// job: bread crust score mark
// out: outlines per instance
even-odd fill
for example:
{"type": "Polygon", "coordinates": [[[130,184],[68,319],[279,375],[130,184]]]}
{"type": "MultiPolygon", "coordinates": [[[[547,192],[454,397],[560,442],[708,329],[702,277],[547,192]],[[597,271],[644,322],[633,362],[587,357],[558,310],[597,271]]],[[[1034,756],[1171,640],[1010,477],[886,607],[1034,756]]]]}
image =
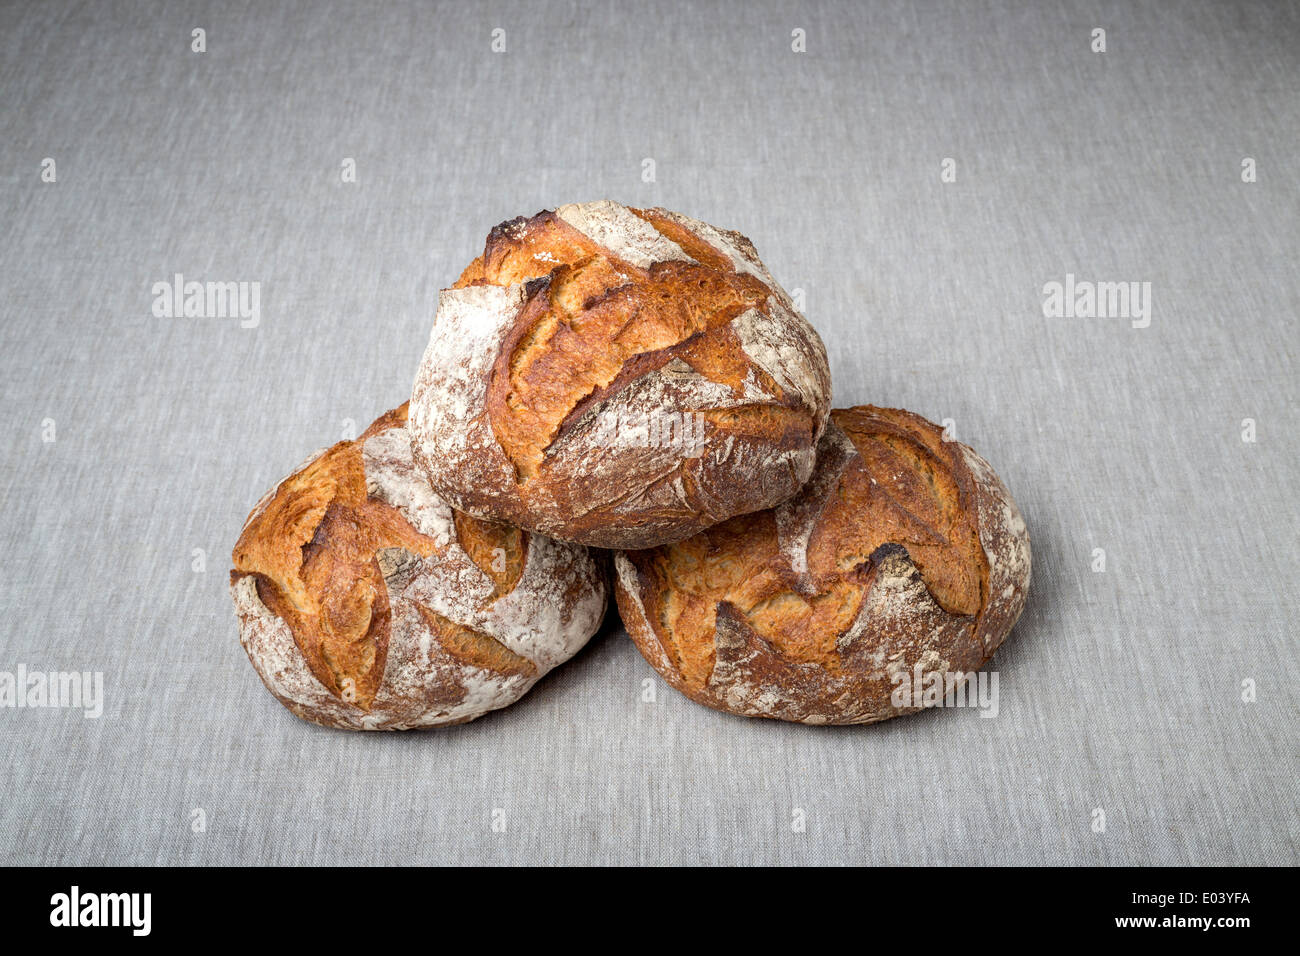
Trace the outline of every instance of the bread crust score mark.
{"type": "Polygon", "coordinates": [[[867,406],[833,411],[812,478],[796,498],[762,514],[733,519],[671,546],[617,554],[617,599],[626,626],[646,658],[679,690],[709,706],[745,714],[816,723],[865,723],[904,713],[889,702],[895,675],[920,663],[925,670],[973,672],[983,664],[1012,627],[1023,606],[1030,576],[1029,537],[1012,499],[984,460],[961,443],[944,441],[940,428],[911,413],[867,406]]]}
{"type": "Polygon", "coordinates": [[[821,341],[758,260],[748,239],[662,209],[641,210],[605,202],[574,205],[503,223],[490,233],[484,250],[444,296],[412,399],[416,455],[441,493],[460,508],[587,544],[610,547],[674,540],[735,514],[767,507],[793,493],[808,475],[829,407],[829,374],[821,341]],[[666,413],[695,416],[703,430],[704,454],[652,447],[600,431],[601,421],[666,413]]]}
{"type": "Polygon", "coordinates": [[[248,519],[234,550],[231,583],[241,620],[241,639],[269,689],[298,716],[335,726],[394,729],[466,720],[519,698],[545,671],[574,653],[595,629],[605,606],[604,576],[583,549],[535,538],[515,528],[454,512],[434,496],[411,461],[405,404],[377,420],[357,441],[339,443],[310,460],[265,496],[248,519]],[[538,605],[565,605],[539,613],[538,605]]]}

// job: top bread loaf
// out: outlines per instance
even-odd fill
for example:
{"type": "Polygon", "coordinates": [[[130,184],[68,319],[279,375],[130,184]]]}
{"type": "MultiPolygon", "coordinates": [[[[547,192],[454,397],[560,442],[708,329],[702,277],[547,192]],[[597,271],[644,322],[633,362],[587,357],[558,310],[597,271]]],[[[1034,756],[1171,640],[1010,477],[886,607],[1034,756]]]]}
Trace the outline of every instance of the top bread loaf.
{"type": "Polygon", "coordinates": [[[490,232],[484,252],[441,297],[432,334],[415,383],[409,413],[413,455],[441,496],[462,511],[581,544],[633,550],[677,541],[731,517],[768,508],[792,496],[810,476],[830,405],[829,374],[824,345],[742,236],[663,209],[636,209],[604,201],[571,205],[501,224],[490,232]]]}

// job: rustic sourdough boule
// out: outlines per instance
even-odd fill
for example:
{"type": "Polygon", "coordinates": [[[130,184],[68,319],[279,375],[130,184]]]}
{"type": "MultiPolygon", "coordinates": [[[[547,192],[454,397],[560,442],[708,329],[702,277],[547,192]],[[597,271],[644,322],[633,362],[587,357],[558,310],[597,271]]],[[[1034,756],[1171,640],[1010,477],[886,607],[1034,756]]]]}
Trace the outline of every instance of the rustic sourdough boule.
{"type": "Polygon", "coordinates": [[[295,715],[317,723],[348,729],[402,729],[463,722],[517,701],[544,673],[574,655],[598,629],[606,605],[608,584],[603,569],[584,548],[457,513],[435,495],[412,460],[405,405],[381,417],[357,440],[340,443],[316,455],[268,493],[253,510],[234,549],[231,585],[244,647],[267,688],[295,715]]]}
{"type": "Polygon", "coordinates": [[[918,700],[890,700],[894,690],[913,683],[918,663],[922,677],[974,672],[986,662],[1014,625],[1025,603],[1030,577],[1030,544],[1024,521],[1006,488],[983,459],[962,443],[944,441],[941,428],[907,411],[866,406],[832,411],[812,478],[796,497],[770,510],[733,519],[673,545],[616,554],[616,596],[623,623],[646,659],[675,687],[702,704],[740,714],[819,724],[868,723],[920,709],[918,700]]]}
{"type": "Polygon", "coordinates": [[[635,209],[605,201],[567,206],[501,224],[491,232],[484,252],[441,297],[431,337],[413,389],[410,418],[414,454],[440,495],[460,510],[585,544],[611,548],[645,547],[677,540],[735,515],[770,507],[794,493],[809,476],[829,406],[829,376],[824,345],[744,237],[662,209],[635,209]]]}

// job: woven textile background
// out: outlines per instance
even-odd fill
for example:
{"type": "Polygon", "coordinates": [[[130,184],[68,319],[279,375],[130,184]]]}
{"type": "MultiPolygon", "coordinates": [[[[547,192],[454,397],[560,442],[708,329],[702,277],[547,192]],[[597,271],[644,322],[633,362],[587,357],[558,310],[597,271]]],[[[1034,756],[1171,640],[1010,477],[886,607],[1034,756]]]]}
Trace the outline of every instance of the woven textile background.
{"type": "Polygon", "coordinates": [[[11,863],[1300,863],[1300,730],[1297,315],[1300,310],[1300,6],[1284,3],[637,3],[5,3],[0,16],[0,669],[102,671],[104,710],[0,708],[0,861],[11,863]],[[296,720],[266,693],[241,650],[227,588],[228,553],[253,502],[296,463],[407,398],[438,298],[500,220],[596,197],[671,208],[746,233],[825,338],[837,403],[904,406],[951,427],[995,466],[1019,501],[1034,540],[1034,583],[1025,615],[998,655],[999,713],[947,708],[866,728],[821,729],[721,715],[687,701],[656,677],[611,616],[599,637],[516,706],[460,728],[384,736],[335,733],[296,720]],[[175,277],[260,283],[260,319],[155,317],[153,285],[175,277]],[[1044,287],[1074,280],[1150,283],[1150,317],[1045,317],[1044,287]]]}

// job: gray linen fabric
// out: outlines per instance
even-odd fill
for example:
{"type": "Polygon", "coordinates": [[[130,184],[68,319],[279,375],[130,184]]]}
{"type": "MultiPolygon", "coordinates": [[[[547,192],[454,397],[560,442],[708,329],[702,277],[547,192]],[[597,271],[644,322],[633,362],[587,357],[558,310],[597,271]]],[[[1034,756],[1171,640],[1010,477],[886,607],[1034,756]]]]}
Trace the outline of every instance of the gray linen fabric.
{"type": "Polygon", "coordinates": [[[0,670],[102,671],[104,710],[0,708],[0,861],[12,863],[1297,863],[1298,700],[1297,315],[1300,310],[1300,7],[1282,3],[686,4],[642,1],[610,4],[16,3],[0,9],[0,424],[0,670]],[[731,717],[692,704],[659,681],[611,617],[600,637],[515,707],[460,728],[399,735],[346,735],[298,722],[265,692],[240,649],[227,590],[228,553],[253,502],[299,461],[407,398],[441,288],[451,283],[497,221],[571,201],[602,198],[668,207],[745,233],[824,335],[838,405],[875,402],[942,419],[993,463],[1018,499],[1034,538],[1034,584],[1026,614],[993,663],[1000,689],[997,718],[953,707],[868,728],[821,729],[731,717]],[[153,285],[180,274],[201,281],[260,282],[260,319],[155,317],[153,285]],[[1044,286],[1067,279],[1150,283],[1150,317],[1045,317],[1044,286]]]}

